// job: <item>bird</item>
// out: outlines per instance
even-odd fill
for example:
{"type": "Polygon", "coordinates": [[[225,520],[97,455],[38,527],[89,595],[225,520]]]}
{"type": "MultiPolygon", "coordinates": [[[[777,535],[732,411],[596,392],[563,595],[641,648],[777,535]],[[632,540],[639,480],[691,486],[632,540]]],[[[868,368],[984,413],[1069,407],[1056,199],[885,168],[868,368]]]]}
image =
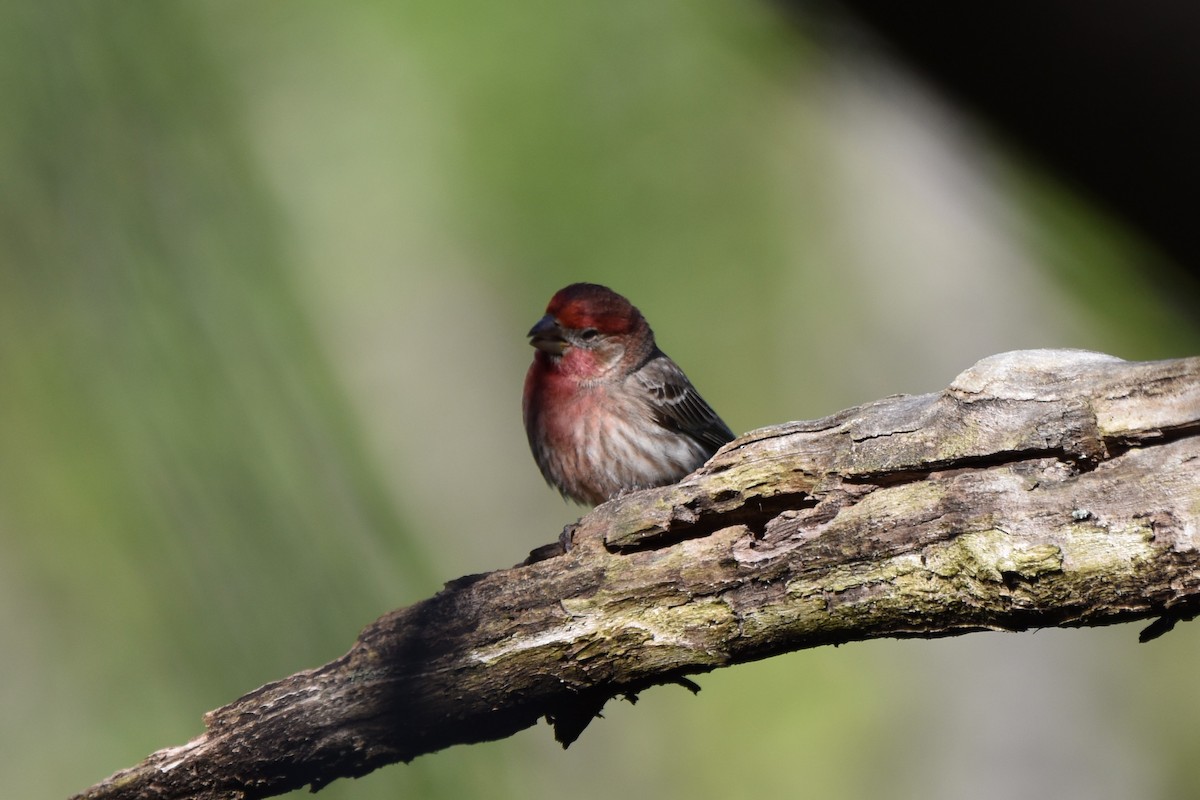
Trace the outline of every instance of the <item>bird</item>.
{"type": "Polygon", "coordinates": [[[527,333],[536,352],[526,375],[523,393],[523,419],[532,454],[545,480],[565,497],[582,505],[594,506],[630,491],[675,483],[705,463],[719,448],[735,438],[733,432],[700,395],[680,367],[657,346],[654,333],[640,311],[623,296],[604,286],[592,283],[574,283],[556,292],[548,304],[544,315],[527,333]]]}

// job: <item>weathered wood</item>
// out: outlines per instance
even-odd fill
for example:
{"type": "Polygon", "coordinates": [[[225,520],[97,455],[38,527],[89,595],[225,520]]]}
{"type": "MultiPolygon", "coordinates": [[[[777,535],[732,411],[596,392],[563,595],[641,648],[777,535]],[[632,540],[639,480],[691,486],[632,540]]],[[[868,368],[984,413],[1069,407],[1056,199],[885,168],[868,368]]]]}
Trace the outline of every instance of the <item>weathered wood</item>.
{"type": "Polygon", "coordinates": [[[937,637],[973,631],[1092,625],[1159,617],[1148,633],[1153,636],[1200,611],[1200,358],[1139,364],[1078,351],[1027,351],[988,358],[963,373],[941,394],[891,397],[822,419],[760,429],[728,445],[705,467],[676,486],[630,494],[599,507],[520,566],[452,581],[436,596],[376,620],[343,658],[267,685],[206,716],[206,732],[184,746],[163,750],[78,796],[82,798],[251,798],[324,783],[457,744],[501,738],[548,718],[565,744],[574,739],[607,699],[717,668],[818,645],[881,637],[937,637]]]}

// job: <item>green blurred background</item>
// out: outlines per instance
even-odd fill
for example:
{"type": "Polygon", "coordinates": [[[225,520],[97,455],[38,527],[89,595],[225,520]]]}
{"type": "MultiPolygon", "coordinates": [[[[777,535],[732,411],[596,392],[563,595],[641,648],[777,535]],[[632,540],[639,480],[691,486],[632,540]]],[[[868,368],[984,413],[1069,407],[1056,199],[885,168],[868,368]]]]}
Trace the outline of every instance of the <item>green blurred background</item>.
{"type": "MultiPolygon", "coordinates": [[[[530,353],[523,335],[557,287],[579,279],[607,283],[639,304],[672,354],[736,431],[823,414],[892,393],[936,391],[979,357],[1022,347],[1071,345],[1143,360],[1200,352],[1200,331],[1170,311],[1139,275],[1156,254],[972,126],[855,36],[791,25],[767,5],[719,0],[588,5],[546,3],[76,3],[51,0],[0,5],[0,700],[0,771],[6,797],[62,797],[201,731],[200,715],[266,682],[337,657],[375,616],[431,594],[447,579],[513,564],[580,514],[544,485],[527,451],[519,415],[520,386],[530,353]]],[[[1145,647],[1130,626],[1099,630],[979,635],[938,642],[877,642],[799,653],[702,677],[699,697],[664,687],[610,709],[565,753],[544,725],[499,743],[454,749],[325,788],[323,798],[975,797],[1171,798],[1199,793],[1200,695],[1190,690],[1200,639],[1189,626],[1145,647]]]]}

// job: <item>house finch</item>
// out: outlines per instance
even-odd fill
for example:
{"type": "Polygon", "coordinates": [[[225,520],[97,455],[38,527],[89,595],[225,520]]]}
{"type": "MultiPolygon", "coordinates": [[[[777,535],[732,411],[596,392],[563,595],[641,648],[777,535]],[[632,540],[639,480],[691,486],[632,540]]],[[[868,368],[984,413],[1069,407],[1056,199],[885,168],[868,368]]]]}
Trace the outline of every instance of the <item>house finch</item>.
{"type": "Polygon", "coordinates": [[[732,432],[701,397],[681,369],[657,347],[653,333],[641,313],[626,298],[603,286],[577,282],[557,292],[547,306],[546,313],[529,332],[530,342],[537,351],[526,376],[523,395],[523,417],[533,456],[547,482],[578,503],[596,505],[627,491],[673,483],[705,463],[719,447],[735,438],[732,432]]]}

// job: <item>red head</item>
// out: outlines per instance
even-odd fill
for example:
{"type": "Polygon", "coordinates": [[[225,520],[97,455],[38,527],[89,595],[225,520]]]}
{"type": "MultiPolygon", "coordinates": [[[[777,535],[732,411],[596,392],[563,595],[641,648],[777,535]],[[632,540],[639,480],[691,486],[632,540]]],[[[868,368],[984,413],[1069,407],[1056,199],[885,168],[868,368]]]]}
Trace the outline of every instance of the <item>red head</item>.
{"type": "Polygon", "coordinates": [[[562,328],[581,331],[593,328],[602,334],[616,335],[629,333],[637,327],[639,322],[644,322],[642,315],[626,298],[601,285],[586,283],[575,283],[564,288],[556,293],[547,306],[546,313],[555,319],[562,328]]]}
{"type": "Polygon", "coordinates": [[[596,379],[603,375],[618,375],[635,368],[655,349],[653,334],[640,312],[624,297],[603,286],[587,283],[577,283],[568,286],[556,293],[547,306],[547,313],[530,331],[531,344],[539,350],[535,363],[543,363],[545,367],[587,379],[596,379]]]}

